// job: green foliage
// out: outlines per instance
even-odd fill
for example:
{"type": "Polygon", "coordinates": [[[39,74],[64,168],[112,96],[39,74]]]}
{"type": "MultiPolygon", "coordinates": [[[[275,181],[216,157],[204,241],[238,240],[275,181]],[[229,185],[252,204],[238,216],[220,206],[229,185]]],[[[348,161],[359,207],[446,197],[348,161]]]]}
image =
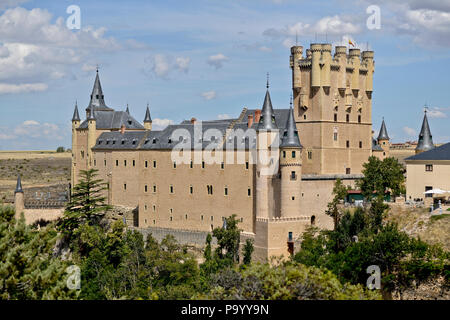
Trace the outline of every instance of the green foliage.
{"type": "Polygon", "coordinates": [[[339,204],[344,201],[348,193],[349,187],[344,186],[341,180],[337,179],[334,186],[333,191],[334,198],[333,199],[330,203],[328,203],[327,209],[325,213],[333,218],[335,229],[338,224],[342,214],[340,209],[339,208],[339,204]]]}
{"type": "Polygon", "coordinates": [[[243,251],[244,251],[243,258],[243,264],[245,265],[249,265],[251,262],[252,254],[254,250],[253,241],[252,239],[247,239],[244,246],[243,251]]]}
{"type": "Polygon", "coordinates": [[[76,292],[67,288],[66,283],[68,274],[65,271],[69,264],[53,256],[53,249],[57,240],[57,234],[52,226],[48,226],[39,231],[33,229],[25,224],[23,213],[19,220],[14,219],[15,213],[13,208],[9,207],[0,207],[0,299],[5,299],[12,300],[19,299],[23,300],[58,299],[71,299],[76,298],[77,294],[76,292]]]}
{"type": "Polygon", "coordinates": [[[329,299],[335,300],[348,299],[380,299],[378,293],[365,290],[361,285],[356,285],[342,284],[335,275],[329,271],[313,267],[309,267],[293,262],[289,262],[277,266],[273,266],[266,264],[255,263],[241,270],[230,269],[226,269],[213,276],[213,289],[206,294],[200,296],[200,298],[215,299],[263,300],[267,299],[276,300],[306,300],[329,299]]]}
{"type": "Polygon", "coordinates": [[[79,238],[80,232],[80,227],[85,224],[93,226],[94,225],[98,225],[105,212],[109,210],[110,206],[105,203],[106,199],[102,194],[103,191],[107,189],[105,183],[101,180],[96,178],[98,170],[92,169],[88,170],[82,170],[80,173],[81,177],[80,181],[73,189],[73,193],[70,200],[65,209],[64,215],[58,225],[58,230],[62,232],[70,243],[74,239],[79,238]]]}
{"type": "Polygon", "coordinates": [[[358,181],[358,186],[361,190],[364,196],[369,199],[375,193],[379,196],[384,196],[385,192],[391,191],[394,196],[399,195],[404,188],[405,179],[404,174],[405,170],[402,164],[399,163],[397,159],[391,157],[381,160],[373,156],[370,156],[368,162],[363,164],[364,169],[362,171],[364,178],[358,181]]]}
{"type": "Polygon", "coordinates": [[[402,293],[406,289],[427,280],[444,276],[448,277],[449,264],[448,263],[449,253],[436,246],[431,246],[420,240],[410,237],[406,233],[399,231],[397,225],[392,223],[382,224],[382,218],[387,208],[379,197],[371,203],[371,207],[366,210],[358,207],[353,214],[348,211],[344,214],[337,228],[332,231],[320,231],[312,227],[304,233],[300,251],[294,257],[294,261],[310,266],[323,267],[333,272],[343,282],[365,285],[369,276],[366,271],[368,266],[375,265],[380,266],[382,290],[384,297],[390,298],[392,292],[402,293]]]}
{"type": "Polygon", "coordinates": [[[65,148],[61,146],[59,146],[56,150],[57,153],[61,153],[65,152],[65,148]]]}
{"type": "Polygon", "coordinates": [[[215,252],[216,256],[220,259],[228,261],[225,264],[231,264],[238,261],[240,234],[241,230],[237,228],[238,222],[235,213],[233,215],[225,219],[226,227],[218,227],[213,230],[213,236],[217,238],[217,242],[218,246],[215,252]]]}

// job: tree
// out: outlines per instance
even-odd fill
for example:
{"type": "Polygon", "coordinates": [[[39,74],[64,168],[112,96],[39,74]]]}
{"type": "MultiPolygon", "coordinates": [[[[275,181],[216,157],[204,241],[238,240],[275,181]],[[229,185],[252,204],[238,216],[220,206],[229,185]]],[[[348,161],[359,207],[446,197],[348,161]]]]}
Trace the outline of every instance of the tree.
{"type": "Polygon", "coordinates": [[[65,148],[61,146],[59,146],[56,151],[57,153],[61,153],[65,152],[65,148]]]}
{"type": "Polygon", "coordinates": [[[362,172],[364,176],[361,180],[358,181],[358,185],[366,199],[371,199],[374,193],[383,198],[386,191],[391,191],[394,196],[398,196],[403,189],[405,179],[404,174],[405,169],[402,164],[399,163],[397,159],[391,157],[381,160],[371,155],[368,162],[363,164],[364,168],[362,172]]]}
{"type": "Polygon", "coordinates": [[[243,264],[245,265],[249,265],[251,262],[252,256],[253,250],[254,252],[253,240],[251,239],[247,239],[244,246],[243,251],[244,251],[243,256],[243,264]]]}
{"type": "Polygon", "coordinates": [[[218,258],[227,261],[226,264],[230,265],[238,261],[239,257],[238,256],[239,252],[240,232],[241,231],[238,227],[238,222],[234,213],[231,217],[225,218],[225,222],[223,227],[218,227],[213,230],[213,236],[217,238],[217,242],[218,246],[215,252],[218,258]]]}
{"type": "Polygon", "coordinates": [[[344,186],[341,180],[342,179],[337,179],[334,186],[333,191],[334,198],[333,199],[330,203],[328,203],[326,212],[325,213],[333,218],[334,224],[334,229],[338,225],[341,214],[342,214],[340,209],[339,208],[339,203],[340,203],[345,200],[346,197],[348,193],[349,187],[344,186]]]}
{"type": "Polygon", "coordinates": [[[67,284],[68,275],[65,270],[71,262],[61,260],[52,254],[58,237],[53,225],[49,225],[39,231],[26,225],[23,214],[19,220],[15,220],[15,213],[13,207],[1,207],[0,208],[0,299],[12,300],[17,299],[27,300],[58,299],[77,299],[77,291],[68,289],[67,284]]]}
{"type": "Polygon", "coordinates": [[[92,169],[88,170],[83,170],[80,172],[81,178],[79,183],[74,187],[70,202],[66,206],[64,214],[59,223],[58,228],[69,240],[75,236],[80,226],[85,223],[89,225],[98,225],[99,221],[111,207],[105,203],[106,199],[102,194],[103,191],[107,190],[106,184],[101,180],[96,178],[98,170],[92,169]]]}

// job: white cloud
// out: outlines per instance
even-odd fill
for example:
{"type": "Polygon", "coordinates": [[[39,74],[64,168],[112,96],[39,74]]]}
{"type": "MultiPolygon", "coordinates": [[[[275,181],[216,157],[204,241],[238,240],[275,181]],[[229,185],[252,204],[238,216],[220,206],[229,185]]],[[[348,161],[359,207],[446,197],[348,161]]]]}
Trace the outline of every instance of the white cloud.
{"type": "Polygon", "coordinates": [[[48,86],[47,84],[43,83],[22,84],[18,84],[18,85],[14,84],[0,83],[0,94],[20,93],[31,92],[39,92],[47,90],[48,86]]]}
{"type": "Polygon", "coordinates": [[[443,112],[434,108],[432,110],[428,110],[427,115],[431,118],[447,118],[447,115],[443,112]]]}
{"type": "Polygon", "coordinates": [[[152,70],[154,74],[158,77],[163,78],[167,78],[168,75],[170,70],[169,67],[169,63],[164,55],[160,54],[156,54],[154,57],[152,70]]]}
{"type": "Polygon", "coordinates": [[[409,136],[412,137],[412,136],[416,136],[417,134],[415,130],[409,127],[406,126],[402,128],[403,132],[409,136]]]}
{"type": "Polygon", "coordinates": [[[96,71],[97,67],[96,65],[86,64],[87,63],[83,64],[82,68],[80,69],[85,72],[89,72],[96,71]]]}
{"type": "Polygon", "coordinates": [[[167,119],[161,119],[157,118],[152,120],[152,129],[155,130],[162,130],[168,126],[174,123],[173,120],[167,119]]]}
{"type": "Polygon", "coordinates": [[[185,73],[187,73],[189,70],[190,63],[191,59],[188,57],[177,57],[175,63],[176,64],[176,68],[185,73]]]}
{"type": "Polygon", "coordinates": [[[209,91],[201,93],[202,97],[207,100],[211,100],[216,98],[217,96],[216,92],[214,91],[209,91]]]}
{"type": "Polygon", "coordinates": [[[113,38],[105,38],[106,28],[95,29],[88,26],[74,32],[68,29],[63,18],[58,18],[52,23],[52,15],[46,10],[37,8],[30,10],[18,7],[0,13],[0,38],[4,44],[0,46],[0,80],[3,87],[3,93],[17,93],[47,90],[49,81],[62,78],[71,74],[70,67],[81,63],[99,51],[113,51],[121,48],[113,38]]]}
{"type": "Polygon", "coordinates": [[[207,63],[211,66],[216,67],[214,68],[218,69],[223,67],[223,63],[229,60],[230,59],[221,53],[218,53],[220,54],[210,56],[207,61],[207,63]]]}
{"type": "Polygon", "coordinates": [[[56,140],[63,140],[66,133],[55,124],[49,123],[44,123],[42,124],[37,121],[33,120],[27,120],[12,129],[6,128],[0,128],[0,140],[4,140],[19,139],[23,140],[26,139],[35,139],[40,138],[56,140]]]}

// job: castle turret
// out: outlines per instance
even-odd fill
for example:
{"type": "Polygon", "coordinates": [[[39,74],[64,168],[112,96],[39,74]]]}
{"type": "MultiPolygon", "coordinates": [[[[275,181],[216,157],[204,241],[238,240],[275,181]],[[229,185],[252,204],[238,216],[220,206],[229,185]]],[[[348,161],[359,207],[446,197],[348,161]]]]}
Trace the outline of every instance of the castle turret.
{"type": "Polygon", "coordinates": [[[434,147],[432,136],[428,122],[427,115],[427,111],[425,110],[422,126],[417,146],[415,150],[416,154],[433,149],[434,147]]]}
{"type": "Polygon", "coordinates": [[[97,68],[96,75],[96,76],[92,92],[90,98],[90,102],[87,108],[86,109],[86,116],[88,119],[89,115],[89,112],[91,108],[95,108],[97,110],[113,110],[106,106],[104,99],[104,96],[100,82],[98,69],[97,68]]]}
{"type": "Polygon", "coordinates": [[[330,87],[331,83],[331,62],[332,60],[331,55],[332,45],[330,44],[322,44],[321,65],[321,86],[326,87],[330,87]]]}
{"type": "Polygon", "coordinates": [[[87,119],[88,123],[88,138],[87,145],[88,143],[87,150],[87,166],[88,168],[92,167],[93,163],[93,154],[92,149],[95,145],[97,136],[96,129],[96,123],[95,110],[93,106],[92,105],[87,119]]]}
{"type": "Polygon", "coordinates": [[[145,115],[144,122],[144,126],[146,130],[151,130],[152,128],[152,120],[150,114],[149,108],[149,104],[147,104],[146,114],[145,115]]]}
{"type": "Polygon", "coordinates": [[[340,90],[344,90],[346,87],[346,77],[347,55],[347,47],[345,46],[336,46],[335,49],[335,55],[334,57],[337,62],[339,65],[339,71],[338,75],[337,88],[340,90]]]}
{"type": "Polygon", "coordinates": [[[321,55],[322,45],[320,44],[311,44],[310,48],[311,52],[311,87],[320,87],[321,81],[320,74],[321,76],[321,70],[320,66],[321,62],[321,55]]]}
{"type": "Polygon", "coordinates": [[[384,119],[384,117],[382,123],[380,130],[377,140],[378,141],[378,145],[380,145],[383,150],[383,157],[389,157],[390,146],[389,141],[390,139],[388,135],[384,119]]]}
{"type": "Polygon", "coordinates": [[[126,113],[129,115],[130,115],[129,107],[127,103],[126,113]]]}
{"type": "Polygon", "coordinates": [[[75,176],[76,156],[76,155],[78,151],[77,140],[77,136],[76,131],[77,129],[80,125],[80,119],[78,109],[77,102],[76,102],[72,119],[72,161],[71,168],[72,172],[71,177],[71,187],[73,188],[75,181],[74,182],[75,176]]]}
{"type": "Polygon", "coordinates": [[[354,90],[358,90],[360,89],[359,82],[360,68],[361,62],[360,58],[361,52],[360,54],[360,49],[350,49],[349,52],[349,59],[353,70],[351,78],[351,89],[354,90]]]}
{"type": "Polygon", "coordinates": [[[268,218],[273,217],[274,208],[272,179],[278,172],[278,167],[279,151],[278,146],[274,146],[279,140],[278,128],[275,121],[275,118],[269,91],[269,85],[267,82],[267,89],[261,114],[257,129],[257,152],[258,156],[256,170],[257,170],[256,187],[257,191],[256,194],[258,201],[256,201],[256,216],[259,218],[268,218]]]}
{"type": "Polygon", "coordinates": [[[291,107],[280,147],[281,154],[280,159],[281,185],[281,217],[293,217],[299,215],[301,187],[301,152],[302,146],[300,142],[297,129],[294,118],[294,115],[291,102],[291,107]]]}
{"type": "Polygon", "coordinates": [[[14,201],[15,213],[16,219],[20,218],[21,213],[24,211],[24,194],[21,183],[21,178],[18,174],[16,187],[14,195],[14,201]]]}
{"type": "Polygon", "coordinates": [[[367,75],[365,79],[366,83],[366,89],[365,87],[366,92],[372,92],[373,90],[373,83],[374,63],[374,52],[372,51],[366,51],[362,52],[362,61],[367,70],[367,75]]]}
{"type": "Polygon", "coordinates": [[[299,60],[302,59],[303,50],[303,46],[294,46],[292,47],[291,48],[291,54],[290,59],[291,63],[290,63],[292,71],[292,85],[294,90],[298,92],[301,88],[302,87],[301,78],[301,72],[299,64],[299,60]]]}

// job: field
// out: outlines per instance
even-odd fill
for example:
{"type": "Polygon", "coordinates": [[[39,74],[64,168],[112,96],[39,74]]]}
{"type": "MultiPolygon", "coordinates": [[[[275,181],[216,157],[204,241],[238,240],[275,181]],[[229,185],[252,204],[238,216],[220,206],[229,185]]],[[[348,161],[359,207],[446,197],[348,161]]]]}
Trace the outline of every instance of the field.
{"type": "Polygon", "coordinates": [[[18,174],[20,174],[22,179],[22,186],[25,192],[26,199],[39,200],[50,198],[53,199],[63,192],[67,190],[68,183],[70,182],[70,176],[71,152],[57,153],[53,151],[0,151],[0,201],[9,203],[13,201],[13,196],[18,174]]]}

